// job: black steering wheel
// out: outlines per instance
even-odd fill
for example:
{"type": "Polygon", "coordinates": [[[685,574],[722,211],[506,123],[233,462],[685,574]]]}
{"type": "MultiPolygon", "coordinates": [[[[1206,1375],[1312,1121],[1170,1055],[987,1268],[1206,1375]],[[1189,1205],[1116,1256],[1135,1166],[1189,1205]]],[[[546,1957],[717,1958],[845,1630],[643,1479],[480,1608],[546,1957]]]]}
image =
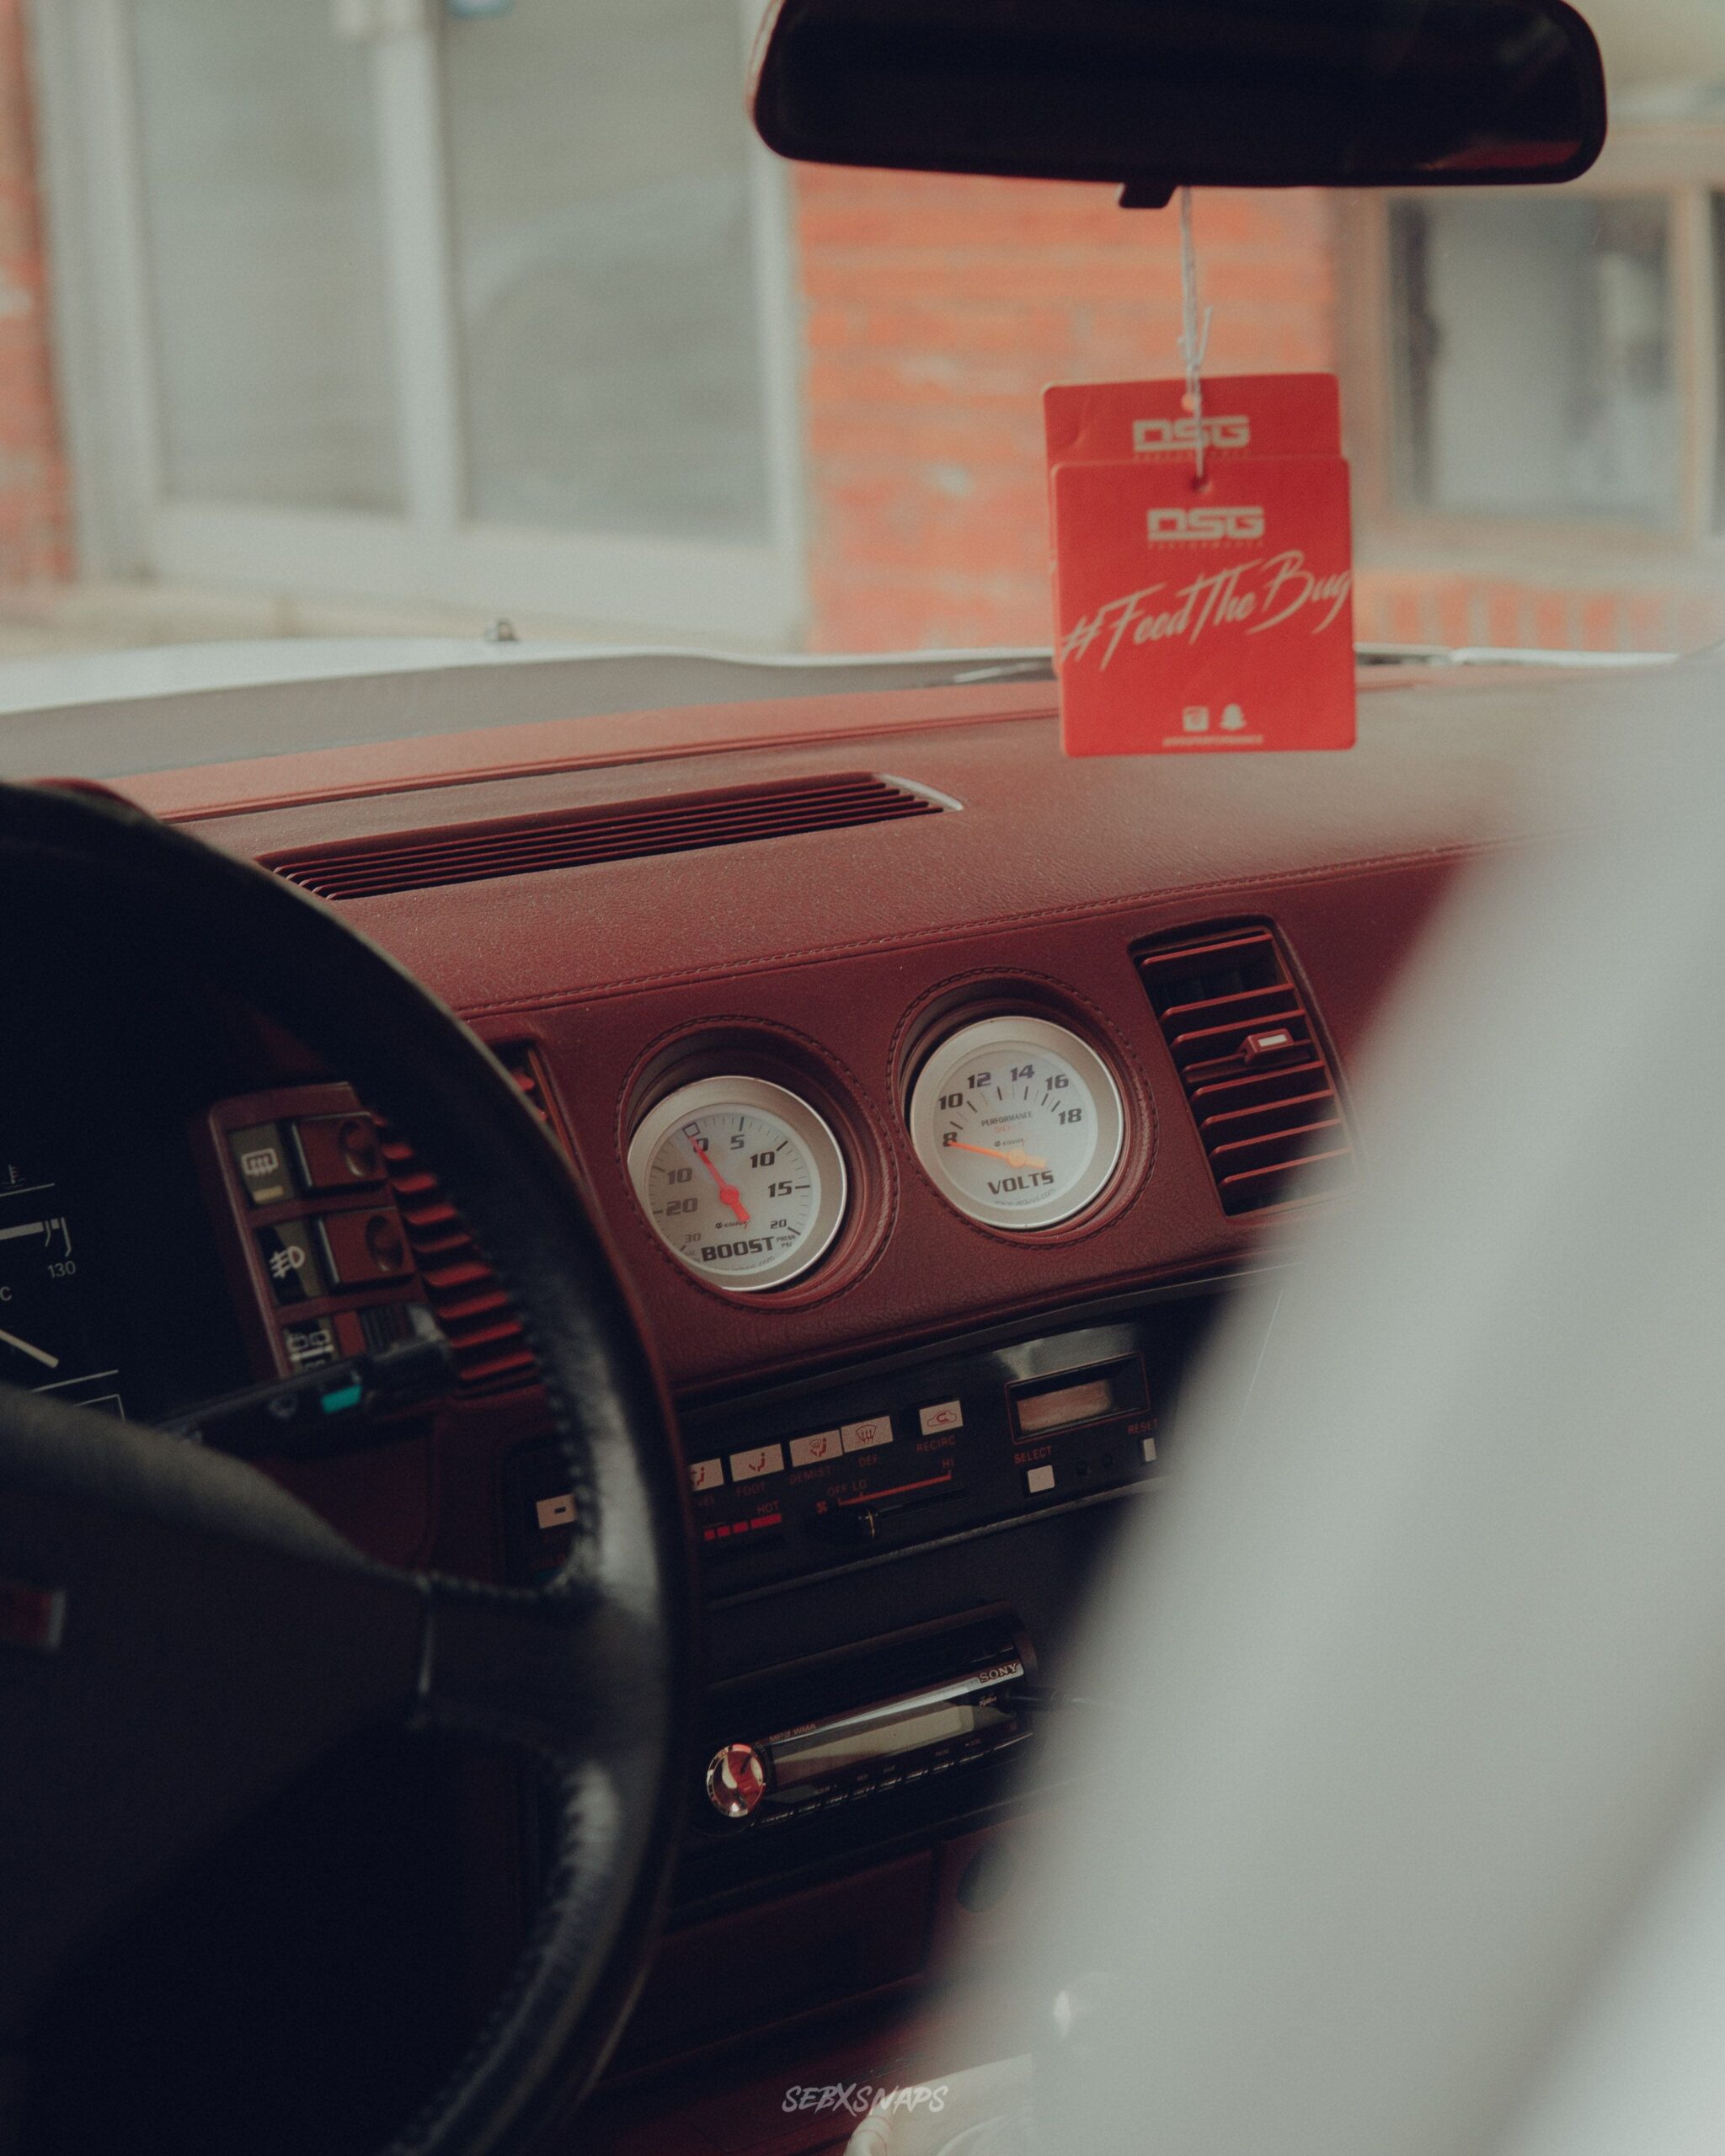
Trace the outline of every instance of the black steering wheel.
{"type": "Polygon", "coordinates": [[[617,1273],[552,1140],[481,1043],[396,963],[297,889],[109,798],[0,784],[0,910],[10,937],[51,937],[71,893],[135,965],[199,974],[289,1029],[408,1133],[436,1170],[513,1302],[537,1356],[577,1504],[569,1561],[542,1589],[512,1591],[398,1571],[371,1561],[259,1471],[184,1441],[30,1393],[0,1387],[0,2151],[28,2111],[25,2080],[34,2012],[80,1948],[250,1807],[356,1732],[389,1721],[473,1734],[536,1754],[553,1775],[554,1827],[538,1910],[515,1975],[465,2058],[391,2146],[396,2156],[464,2156],[525,2148],[595,2075],[628,2009],[655,1931],[676,1838],[691,1713],[694,1604],[681,1478],[664,1396],[617,1273]]]}

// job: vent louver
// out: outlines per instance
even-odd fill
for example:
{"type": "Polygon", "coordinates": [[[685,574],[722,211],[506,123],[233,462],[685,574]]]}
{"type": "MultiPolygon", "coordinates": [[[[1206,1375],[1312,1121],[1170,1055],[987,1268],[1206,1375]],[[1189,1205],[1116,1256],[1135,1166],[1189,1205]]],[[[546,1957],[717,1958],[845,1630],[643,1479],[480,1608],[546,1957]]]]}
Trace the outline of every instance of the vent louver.
{"type": "Polygon", "coordinates": [[[896,782],[866,773],[839,775],[474,824],[439,832],[383,837],[266,857],[273,872],[326,899],[335,901],[733,845],[942,814],[942,803],[896,782]]]}
{"type": "Polygon", "coordinates": [[[1139,950],[1136,961],[1189,1102],[1225,1211],[1231,1215],[1329,1193],[1352,1182],[1357,1169],[1336,1084],[1319,1033],[1273,932],[1260,925],[1191,932],[1139,950]]]}
{"type": "MultiPolygon", "coordinates": [[[[537,1376],[535,1360],[510,1300],[435,1175],[420,1163],[408,1140],[386,1123],[380,1126],[380,1142],[387,1174],[425,1291],[426,1299],[449,1342],[455,1359],[457,1391],[468,1394],[530,1384],[537,1376]]],[[[542,1120],[557,1135],[535,1054],[524,1042],[493,1049],[542,1120]]]]}

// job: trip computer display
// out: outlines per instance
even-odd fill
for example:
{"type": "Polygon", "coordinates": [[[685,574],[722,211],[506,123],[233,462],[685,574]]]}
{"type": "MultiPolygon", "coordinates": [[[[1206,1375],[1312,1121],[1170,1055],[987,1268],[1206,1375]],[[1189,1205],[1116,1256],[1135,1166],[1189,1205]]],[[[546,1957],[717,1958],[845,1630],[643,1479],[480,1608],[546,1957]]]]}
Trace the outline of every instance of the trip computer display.
{"type": "Polygon", "coordinates": [[[11,1157],[0,1134],[0,1381],[124,1416],[120,1363],[103,1309],[92,1299],[90,1274],[83,1269],[77,1212],[56,1175],[40,1159],[11,1157]]]}

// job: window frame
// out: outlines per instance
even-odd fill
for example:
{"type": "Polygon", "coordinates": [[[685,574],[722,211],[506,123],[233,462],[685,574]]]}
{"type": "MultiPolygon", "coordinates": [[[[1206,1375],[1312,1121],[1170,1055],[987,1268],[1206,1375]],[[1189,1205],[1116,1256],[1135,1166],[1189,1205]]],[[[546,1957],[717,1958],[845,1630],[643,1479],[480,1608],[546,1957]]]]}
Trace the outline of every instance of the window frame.
{"type": "Polygon", "coordinates": [[[1338,224],[1343,301],[1338,334],[1359,524],[1374,566],[1407,566],[1409,556],[1525,576],[1539,569],[1692,563],[1698,555],[1725,563],[1725,536],[1715,522],[1724,507],[1719,470],[1722,321],[1720,275],[1713,246],[1713,196],[1725,195],[1725,120],[1630,125],[1617,133],[1592,172],[1560,188],[1529,188],[1532,197],[1659,195],[1669,216],[1673,357],[1680,421],[1678,491],[1674,520],[1664,526],[1607,516],[1501,517],[1416,508],[1397,494],[1396,377],[1390,234],[1391,205],[1445,200],[1439,189],[1408,189],[1343,197],[1338,224]]]}
{"type": "MultiPolygon", "coordinates": [[[[365,611],[518,613],[617,632],[708,636],[720,643],[796,648],[807,618],[798,329],[793,227],[785,172],[750,134],[748,148],[770,523],[765,542],[686,541],[483,523],[468,509],[441,67],[442,0],[330,0],[332,16],[369,48],[388,266],[396,427],[404,499],[401,513],[322,510],[174,498],[165,479],[130,35],[130,0],[30,0],[62,418],[72,468],[80,568],[85,575],[216,587],[365,611]]],[[[746,56],[761,0],[735,0],[746,56]]]]}

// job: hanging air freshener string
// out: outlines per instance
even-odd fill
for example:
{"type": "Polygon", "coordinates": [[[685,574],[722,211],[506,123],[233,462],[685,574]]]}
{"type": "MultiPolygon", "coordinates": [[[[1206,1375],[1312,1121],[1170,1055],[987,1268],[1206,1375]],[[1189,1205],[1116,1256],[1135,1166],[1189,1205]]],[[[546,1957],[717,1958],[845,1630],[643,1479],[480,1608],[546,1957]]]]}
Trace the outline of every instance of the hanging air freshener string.
{"type": "Polygon", "coordinates": [[[1193,191],[1188,185],[1180,189],[1180,221],[1182,265],[1183,330],[1178,344],[1187,379],[1187,398],[1194,423],[1196,478],[1199,486],[1204,482],[1206,451],[1203,404],[1202,369],[1210,337],[1213,308],[1199,309],[1196,252],[1193,228],[1193,191]]]}

